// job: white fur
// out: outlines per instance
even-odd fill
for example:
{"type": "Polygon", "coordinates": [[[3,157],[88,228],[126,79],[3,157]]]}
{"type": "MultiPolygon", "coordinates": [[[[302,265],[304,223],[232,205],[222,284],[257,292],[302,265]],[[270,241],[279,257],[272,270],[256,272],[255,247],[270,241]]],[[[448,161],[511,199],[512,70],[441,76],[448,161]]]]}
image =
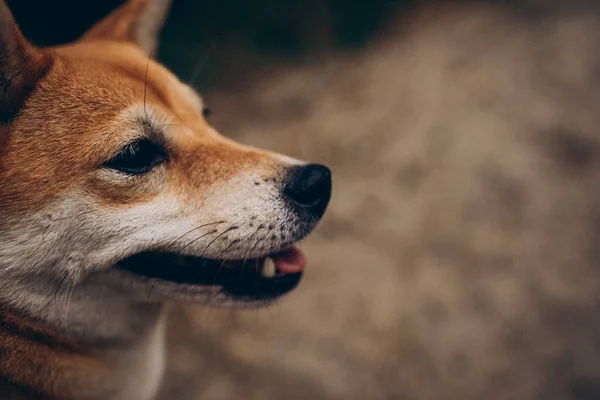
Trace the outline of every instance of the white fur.
{"type": "MultiPolygon", "coordinates": [[[[190,287],[183,290],[176,284],[161,283],[160,293],[152,294],[153,283],[115,268],[115,264],[132,254],[153,250],[170,251],[207,258],[229,259],[258,257],[280,249],[307,233],[316,222],[301,221],[282,197],[281,176],[263,176],[264,172],[240,169],[238,174],[211,187],[195,188],[190,184],[185,197],[171,188],[165,174],[154,176],[160,187],[154,187],[155,195],[145,202],[107,205],[100,195],[84,186],[58,195],[41,210],[29,211],[24,209],[13,217],[2,215],[0,230],[0,304],[40,321],[68,337],[74,337],[87,346],[86,351],[96,355],[113,368],[106,387],[80,389],[86,392],[75,398],[149,400],[157,393],[164,369],[165,299],[186,300],[220,306],[241,305],[212,287],[190,287]]],[[[195,135],[190,129],[167,132],[172,121],[168,114],[147,104],[137,104],[125,109],[111,126],[109,134],[123,141],[109,143],[113,148],[103,149],[116,154],[119,146],[148,133],[144,130],[150,125],[154,134],[195,135]]],[[[135,22],[135,39],[149,54],[155,48],[157,33],[164,21],[169,0],[157,0],[149,3],[135,22]]],[[[100,167],[88,176],[105,185],[124,190],[136,183],[135,179],[100,167]]],[[[173,75],[163,75],[173,92],[188,101],[190,108],[201,114],[203,102],[191,88],[184,85],[173,75]]],[[[265,158],[280,165],[282,176],[287,166],[303,164],[288,157],[265,152],[265,158]]],[[[218,133],[207,126],[204,135],[217,139],[218,133]]],[[[159,166],[152,173],[160,174],[164,166],[159,166]]]]}
{"type": "MultiPolygon", "coordinates": [[[[153,293],[154,283],[115,268],[116,263],[136,253],[159,250],[215,259],[244,259],[261,257],[288,246],[305,235],[317,221],[302,221],[282,196],[286,168],[304,163],[285,156],[264,152],[268,165],[279,164],[280,168],[266,173],[258,167],[254,170],[241,168],[237,174],[210,186],[199,188],[189,185],[183,198],[179,188],[171,188],[165,164],[152,171],[154,196],[147,201],[107,206],[101,195],[83,187],[61,194],[41,210],[4,219],[0,228],[0,303],[46,323],[54,329],[85,340],[91,350],[102,348],[99,352],[115,368],[113,384],[88,398],[146,400],[154,395],[160,383],[163,369],[164,316],[163,303],[167,299],[223,306],[245,306],[213,287],[188,287],[162,282],[153,293]],[[113,348],[103,346],[108,342],[118,344],[113,348]]],[[[194,135],[190,130],[172,127],[168,115],[148,105],[138,104],[123,111],[113,125],[124,143],[149,133],[144,130],[150,125],[154,134],[164,134],[167,140],[178,135],[194,135]]],[[[126,190],[139,179],[100,167],[91,177],[105,185],[126,190]]],[[[202,100],[189,89],[181,92],[201,113],[202,100]]],[[[217,132],[207,127],[206,134],[217,138],[217,132]]]]}
{"type": "MultiPolygon", "coordinates": [[[[122,371],[123,380],[110,389],[110,398],[143,400],[151,398],[159,384],[163,366],[163,316],[161,302],[166,298],[159,293],[149,296],[147,283],[131,278],[130,290],[126,291],[119,289],[129,278],[114,270],[113,265],[124,258],[140,251],[160,249],[208,258],[237,259],[258,257],[274,251],[303,234],[297,229],[300,222],[281,196],[281,182],[268,179],[257,171],[241,170],[236,176],[211,187],[199,189],[197,195],[180,198],[172,191],[165,190],[147,202],[109,207],[89,191],[77,190],[64,194],[42,210],[28,216],[6,220],[0,230],[0,302],[47,322],[52,327],[89,340],[90,347],[108,340],[126,343],[114,355],[106,350],[104,357],[122,357],[114,362],[122,371]],[[220,223],[201,228],[197,227],[212,222],[220,223]],[[148,304],[139,304],[140,299],[149,300],[148,304]]],[[[210,287],[193,287],[180,294],[180,288],[166,284],[162,292],[167,291],[170,298],[220,306],[240,306],[227,296],[210,287]]],[[[98,170],[96,178],[118,186],[125,177],[113,171],[98,170]]],[[[139,120],[139,108],[125,111],[124,118],[139,120]]],[[[129,123],[132,138],[137,136],[135,123],[129,123]]],[[[149,118],[158,118],[152,110],[147,110],[149,118]]]]}

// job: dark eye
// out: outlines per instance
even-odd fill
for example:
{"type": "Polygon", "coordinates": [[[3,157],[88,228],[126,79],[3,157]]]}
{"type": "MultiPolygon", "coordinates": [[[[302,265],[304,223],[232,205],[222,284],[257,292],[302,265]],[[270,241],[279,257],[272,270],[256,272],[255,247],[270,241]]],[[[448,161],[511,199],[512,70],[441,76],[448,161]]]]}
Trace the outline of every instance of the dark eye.
{"type": "Polygon", "coordinates": [[[212,112],[210,108],[205,106],[203,109],[203,115],[205,118],[209,118],[211,116],[212,112]]]}
{"type": "Polygon", "coordinates": [[[147,139],[141,139],[127,145],[118,155],[103,165],[103,167],[108,168],[132,175],[139,175],[147,173],[154,167],[160,164],[166,160],[166,155],[162,147],[147,139]]]}

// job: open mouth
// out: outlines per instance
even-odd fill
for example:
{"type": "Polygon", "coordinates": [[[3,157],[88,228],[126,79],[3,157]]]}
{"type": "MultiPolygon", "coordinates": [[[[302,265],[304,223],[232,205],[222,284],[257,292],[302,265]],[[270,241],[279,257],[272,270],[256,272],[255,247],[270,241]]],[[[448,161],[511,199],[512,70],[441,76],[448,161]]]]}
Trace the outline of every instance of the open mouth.
{"type": "Polygon", "coordinates": [[[300,281],[306,264],[305,257],[297,247],[291,248],[259,258],[240,260],[215,260],[166,252],[145,252],[134,255],[118,263],[117,268],[128,271],[140,277],[150,280],[155,284],[168,283],[186,286],[203,286],[218,287],[222,293],[239,300],[252,301],[274,299],[294,289],[300,281]]]}

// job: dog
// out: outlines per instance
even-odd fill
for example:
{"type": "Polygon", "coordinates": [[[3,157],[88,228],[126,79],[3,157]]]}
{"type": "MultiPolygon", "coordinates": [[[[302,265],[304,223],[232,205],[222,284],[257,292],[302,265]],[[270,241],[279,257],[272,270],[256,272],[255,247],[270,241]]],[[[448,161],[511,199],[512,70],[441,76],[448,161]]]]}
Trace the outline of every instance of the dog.
{"type": "Polygon", "coordinates": [[[301,162],[286,156],[238,144],[220,135],[208,122],[209,112],[200,96],[152,58],[160,30],[168,12],[168,0],[129,0],[73,43],[50,48],[36,48],[25,40],[5,2],[0,0],[0,342],[0,398],[151,400],[157,393],[163,372],[166,309],[169,302],[186,302],[218,307],[257,307],[270,303],[299,285],[307,259],[294,244],[310,233],[322,218],[331,197],[331,172],[326,166],[301,162]]]}

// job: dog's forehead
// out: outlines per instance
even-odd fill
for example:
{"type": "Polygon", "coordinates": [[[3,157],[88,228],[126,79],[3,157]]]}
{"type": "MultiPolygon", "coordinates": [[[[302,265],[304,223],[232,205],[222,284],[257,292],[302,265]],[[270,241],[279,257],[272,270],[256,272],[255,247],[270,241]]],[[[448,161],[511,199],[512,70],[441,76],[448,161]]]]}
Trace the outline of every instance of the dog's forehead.
{"type": "Polygon", "coordinates": [[[183,83],[167,69],[147,56],[135,46],[125,43],[118,43],[106,41],[95,41],[55,48],[56,52],[66,64],[63,68],[56,68],[54,82],[59,88],[53,86],[52,90],[66,90],[71,97],[82,97],[88,100],[80,103],[81,107],[92,106],[103,109],[108,113],[119,112],[133,105],[140,104],[160,110],[163,114],[167,114],[178,122],[202,133],[207,126],[202,116],[203,102],[200,96],[192,89],[183,83]],[[71,83],[66,87],[65,82],[71,83]]]}

